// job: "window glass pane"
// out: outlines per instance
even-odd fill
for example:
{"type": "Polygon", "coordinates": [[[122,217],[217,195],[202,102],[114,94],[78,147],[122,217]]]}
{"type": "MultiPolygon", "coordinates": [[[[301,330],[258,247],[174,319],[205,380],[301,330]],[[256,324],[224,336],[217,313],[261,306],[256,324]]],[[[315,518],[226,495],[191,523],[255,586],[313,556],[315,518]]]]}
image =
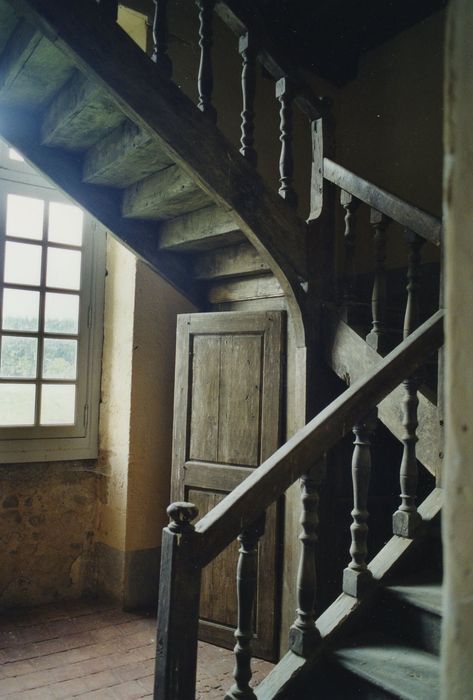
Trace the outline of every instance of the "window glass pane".
{"type": "Polygon", "coordinates": [[[8,283],[31,285],[39,285],[41,277],[41,256],[42,250],[39,245],[32,245],[13,242],[7,242],[5,248],[5,268],[4,281],[8,283]]]}
{"type": "Polygon", "coordinates": [[[47,269],[47,286],[52,287],[58,287],[66,289],[80,289],[80,283],[81,252],[77,251],[65,250],[52,247],[48,248],[47,269]]]}
{"type": "Polygon", "coordinates": [[[50,333],[73,334],[78,334],[79,302],[79,296],[71,294],[47,293],[45,305],[45,331],[50,333]]]}
{"type": "Polygon", "coordinates": [[[44,384],[42,387],[41,412],[40,421],[42,425],[55,425],[74,424],[75,414],[75,385],[52,385],[44,384]]]}
{"type": "Polygon", "coordinates": [[[1,343],[0,377],[5,378],[36,378],[37,341],[37,338],[27,338],[15,336],[3,336],[1,343]]]}
{"type": "Polygon", "coordinates": [[[24,162],[24,158],[14,149],[10,147],[8,151],[9,159],[20,162],[24,162]]]}
{"type": "Polygon", "coordinates": [[[66,204],[55,202],[51,202],[49,212],[49,221],[48,240],[54,242],[80,246],[82,242],[83,214],[79,208],[73,205],[66,204]]]}
{"type": "Polygon", "coordinates": [[[0,384],[0,426],[14,426],[33,425],[35,416],[35,397],[36,387],[32,384],[0,384]]]}
{"type": "Polygon", "coordinates": [[[44,338],[43,369],[43,377],[50,379],[76,379],[77,350],[77,340],[67,340],[44,338]]]}
{"type": "Polygon", "coordinates": [[[44,201],[39,199],[11,194],[9,194],[7,200],[7,220],[6,231],[8,236],[14,236],[18,237],[38,240],[42,239],[43,225],[44,201]]]}
{"type": "Polygon", "coordinates": [[[3,329],[8,330],[37,331],[39,320],[39,292],[14,289],[4,289],[3,306],[3,318],[2,325],[3,329]]]}

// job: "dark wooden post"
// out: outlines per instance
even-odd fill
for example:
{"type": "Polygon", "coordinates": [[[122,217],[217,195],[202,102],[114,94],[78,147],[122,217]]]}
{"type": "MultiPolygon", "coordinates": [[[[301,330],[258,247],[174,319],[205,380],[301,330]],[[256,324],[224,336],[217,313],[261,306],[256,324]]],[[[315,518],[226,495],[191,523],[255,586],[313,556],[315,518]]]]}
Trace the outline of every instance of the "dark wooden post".
{"type": "MultiPolygon", "coordinates": [[[[405,391],[403,402],[403,454],[400,471],[401,504],[398,510],[393,514],[393,534],[405,537],[412,537],[422,521],[417,509],[416,503],[418,474],[418,466],[416,456],[417,431],[418,421],[417,415],[418,403],[417,391],[419,384],[418,374],[406,379],[403,383],[405,391]]],[[[419,294],[420,252],[424,240],[418,235],[408,231],[406,235],[409,251],[408,268],[407,301],[404,321],[403,338],[407,338],[419,325],[419,294]]]]}
{"type": "Polygon", "coordinates": [[[320,639],[320,634],[315,625],[315,607],[317,582],[316,577],[315,549],[318,537],[317,532],[319,520],[318,515],[319,496],[318,491],[319,481],[309,472],[301,478],[301,492],[302,510],[300,520],[302,530],[299,538],[302,544],[297,579],[298,602],[297,617],[290,629],[289,638],[289,647],[295,653],[304,657],[308,656],[317,645],[320,639]]]}
{"type": "Polygon", "coordinates": [[[118,0],[96,0],[102,13],[105,20],[112,23],[116,22],[118,17],[118,0]]]}
{"type": "Polygon", "coordinates": [[[165,75],[171,78],[172,72],[172,63],[168,53],[168,35],[167,12],[167,0],[153,0],[155,7],[152,32],[154,48],[153,47],[152,59],[162,70],[165,75]]]}
{"type": "Polygon", "coordinates": [[[215,4],[215,0],[195,0],[199,11],[199,44],[201,51],[198,78],[198,89],[199,95],[198,108],[215,123],[217,116],[216,111],[211,102],[213,89],[212,42],[213,44],[213,12],[215,4]]]}
{"type": "Polygon", "coordinates": [[[288,78],[282,77],[276,83],[276,96],[280,103],[280,133],[281,149],[279,165],[280,175],[280,183],[279,194],[283,198],[291,205],[295,207],[297,204],[297,196],[293,186],[293,153],[292,149],[293,129],[292,121],[293,99],[294,98],[293,89],[288,78]]]}
{"type": "Polygon", "coordinates": [[[197,538],[192,521],[198,516],[198,509],[192,503],[178,502],[170,505],[167,510],[171,522],[163,531],[157,627],[157,639],[154,696],[155,700],[195,700],[195,691],[197,656],[197,640],[201,576],[201,568],[195,561],[197,538]]]}
{"type": "Polygon", "coordinates": [[[242,86],[243,108],[241,114],[242,121],[241,126],[241,145],[240,152],[251,163],[256,166],[257,160],[257,156],[254,146],[254,105],[256,81],[256,59],[257,53],[255,43],[251,34],[247,33],[239,38],[239,51],[242,58],[242,86]]]}
{"type": "Polygon", "coordinates": [[[366,560],[367,556],[368,524],[369,513],[367,508],[371,469],[371,444],[370,439],[376,428],[377,411],[375,410],[368,418],[355,425],[353,429],[355,436],[352,464],[352,479],[353,485],[354,507],[351,513],[353,520],[350,528],[352,540],[350,549],[351,561],[345,569],[343,575],[343,591],[349,595],[357,598],[362,596],[372,583],[372,576],[367,567],[366,560]]]}
{"type": "Polygon", "coordinates": [[[354,308],[355,296],[355,260],[356,238],[356,222],[355,213],[360,203],[357,199],[347,192],[341,189],[340,196],[340,202],[345,210],[345,214],[344,218],[345,224],[344,236],[345,258],[343,281],[342,317],[348,323],[356,322],[357,320],[354,308]]]}
{"type": "Polygon", "coordinates": [[[234,678],[235,683],[225,696],[225,700],[256,700],[256,696],[249,684],[252,676],[251,667],[252,650],[251,643],[253,636],[253,611],[257,582],[257,567],[258,545],[259,539],[264,533],[265,520],[264,515],[250,527],[245,529],[238,538],[240,543],[237,573],[238,619],[238,624],[235,632],[236,644],[234,648],[235,658],[234,678]]]}
{"type": "Polygon", "coordinates": [[[388,339],[385,326],[386,320],[386,269],[385,265],[386,253],[386,229],[389,223],[389,219],[378,211],[371,209],[370,214],[370,222],[374,229],[375,263],[375,274],[372,295],[372,329],[366,338],[367,343],[378,352],[384,355],[388,349],[388,339]]]}

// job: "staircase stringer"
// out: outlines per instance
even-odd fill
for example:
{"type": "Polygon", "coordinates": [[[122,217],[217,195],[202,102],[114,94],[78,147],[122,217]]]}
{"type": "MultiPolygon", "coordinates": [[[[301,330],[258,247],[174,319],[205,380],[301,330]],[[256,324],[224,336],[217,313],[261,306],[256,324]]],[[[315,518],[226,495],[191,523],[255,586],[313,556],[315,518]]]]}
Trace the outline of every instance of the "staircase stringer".
{"type": "Polygon", "coordinates": [[[301,284],[307,280],[306,225],[287,203],[269,189],[256,171],[181,91],[178,87],[167,78],[117,25],[98,26],[98,12],[84,3],[58,3],[54,0],[7,0],[14,10],[40,29],[43,34],[72,61],[83,74],[108,92],[125,116],[150,134],[157,144],[218,206],[231,213],[241,230],[266,262],[282,287],[293,317],[297,346],[305,346],[305,292],[301,284]]]}

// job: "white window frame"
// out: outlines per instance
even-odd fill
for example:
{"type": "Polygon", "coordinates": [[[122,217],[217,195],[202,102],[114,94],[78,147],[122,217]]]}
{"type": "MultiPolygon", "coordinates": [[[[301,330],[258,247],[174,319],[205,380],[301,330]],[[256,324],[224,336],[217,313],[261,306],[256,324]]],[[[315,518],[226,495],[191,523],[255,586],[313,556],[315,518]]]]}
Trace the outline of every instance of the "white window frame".
{"type": "MultiPolygon", "coordinates": [[[[61,461],[96,458],[98,454],[98,433],[103,327],[104,294],[105,280],[106,236],[104,228],[84,211],[79,319],[75,425],[58,426],[0,427],[0,464],[30,462],[61,461]]],[[[5,242],[6,198],[9,193],[41,198],[46,201],[72,202],[23,161],[15,161],[9,158],[9,147],[0,141],[0,322],[4,284],[3,279],[5,242]]]]}

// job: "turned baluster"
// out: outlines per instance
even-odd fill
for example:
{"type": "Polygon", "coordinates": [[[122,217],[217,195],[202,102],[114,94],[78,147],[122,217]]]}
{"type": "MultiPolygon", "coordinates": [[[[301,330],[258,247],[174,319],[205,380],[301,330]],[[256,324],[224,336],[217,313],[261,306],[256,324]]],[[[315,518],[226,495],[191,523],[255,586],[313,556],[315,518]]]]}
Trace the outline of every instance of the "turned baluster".
{"type": "Polygon", "coordinates": [[[199,611],[201,576],[202,571],[195,559],[198,537],[192,522],[198,516],[198,509],[193,503],[177,502],[170,505],[167,510],[170,520],[169,526],[163,529],[161,553],[161,572],[159,584],[159,595],[157,623],[157,638],[154,695],[155,700],[188,700],[195,697],[199,611]]]}
{"type": "Polygon", "coordinates": [[[356,322],[356,318],[354,313],[355,293],[355,260],[356,238],[356,218],[355,214],[360,202],[346,191],[341,190],[340,195],[340,202],[345,210],[344,222],[345,222],[344,236],[345,258],[343,281],[343,287],[342,316],[347,323],[356,322]]]}
{"type": "Polygon", "coordinates": [[[370,222],[374,229],[375,265],[375,274],[372,295],[372,329],[366,338],[367,343],[378,352],[384,355],[388,349],[388,339],[385,326],[386,306],[386,269],[385,265],[386,255],[386,229],[389,223],[389,219],[378,211],[371,209],[370,214],[370,222]]]}
{"type": "Polygon", "coordinates": [[[251,643],[253,636],[253,611],[257,582],[257,571],[258,543],[260,538],[264,533],[264,515],[251,526],[244,529],[238,538],[240,545],[237,572],[238,625],[235,632],[236,644],[234,648],[235,658],[234,678],[235,683],[225,696],[225,700],[256,700],[256,696],[249,684],[252,676],[251,663],[252,654],[251,643]]]}
{"type": "Polygon", "coordinates": [[[257,51],[252,36],[248,33],[240,37],[239,44],[239,51],[242,58],[242,76],[241,81],[242,85],[243,107],[241,114],[242,121],[241,126],[241,144],[240,153],[251,163],[256,166],[257,160],[257,156],[254,146],[254,105],[256,81],[256,61],[257,51]]]}
{"type": "Polygon", "coordinates": [[[117,21],[118,15],[118,0],[95,0],[98,4],[104,18],[108,22],[113,23],[117,21]]]}
{"type": "Polygon", "coordinates": [[[283,198],[291,205],[295,207],[297,204],[297,196],[293,186],[293,153],[292,149],[293,129],[293,101],[294,95],[291,83],[287,78],[283,77],[276,82],[276,96],[280,103],[280,134],[281,148],[279,165],[280,177],[280,183],[279,194],[283,198]]]}
{"type": "Polygon", "coordinates": [[[367,556],[368,524],[369,513],[367,508],[371,469],[371,438],[376,428],[377,411],[375,410],[368,418],[356,424],[353,429],[355,437],[352,464],[352,474],[354,507],[351,513],[353,521],[350,527],[351,535],[351,544],[350,549],[351,561],[345,569],[343,575],[343,591],[354,597],[361,597],[369,587],[372,582],[372,576],[367,566],[366,560],[367,556]]]}
{"type": "MultiPolygon", "coordinates": [[[[402,422],[404,430],[402,439],[403,445],[403,453],[400,470],[401,504],[393,516],[393,534],[411,538],[421,523],[421,518],[417,510],[416,502],[418,475],[418,468],[416,454],[418,418],[417,419],[418,399],[417,392],[419,384],[419,378],[417,374],[406,379],[403,383],[405,392],[403,402],[403,415],[402,422]]],[[[407,280],[407,302],[404,320],[403,337],[407,338],[419,325],[419,278],[421,257],[420,253],[423,241],[418,235],[408,232],[406,236],[409,249],[407,280]]]]}
{"type": "Polygon", "coordinates": [[[321,635],[315,625],[316,577],[316,571],[315,550],[318,537],[317,533],[319,520],[318,515],[318,506],[319,500],[318,489],[319,481],[314,474],[310,473],[301,477],[301,498],[302,508],[300,522],[302,529],[299,538],[302,544],[301,553],[297,577],[297,586],[298,600],[297,617],[290,629],[289,638],[289,647],[296,654],[305,657],[316,647],[321,635]]]}
{"type": "Polygon", "coordinates": [[[165,75],[171,78],[172,72],[172,63],[168,53],[168,36],[167,13],[167,0],[153,0],[155,6],[152,33],[153,39],[153,47],[152,60],[161,68],[165,75]]]}
{"type": "Polygon", "coordinates": [[[213,87],[212,47],[213,37],[213,28],[212,23],[215,0],[195,0],[199,11],[199,44],[201,51],[198,78],[198,91],[199,95],[198,108],[213,121],[216,122],[216,111],[211,102],[213,87]]]}

